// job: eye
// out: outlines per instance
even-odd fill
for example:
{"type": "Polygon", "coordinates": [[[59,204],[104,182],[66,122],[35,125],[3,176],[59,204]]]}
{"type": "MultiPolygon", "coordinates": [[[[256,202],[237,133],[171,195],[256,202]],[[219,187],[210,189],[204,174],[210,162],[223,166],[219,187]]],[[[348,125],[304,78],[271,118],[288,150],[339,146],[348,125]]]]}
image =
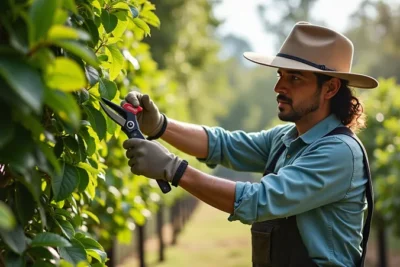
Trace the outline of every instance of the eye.
{"type": "Polygon", "coordinates": [[[297,81],[301,79],[299,77],[295,75],[291,75],[290,78],[291,81],[297,81]]]}

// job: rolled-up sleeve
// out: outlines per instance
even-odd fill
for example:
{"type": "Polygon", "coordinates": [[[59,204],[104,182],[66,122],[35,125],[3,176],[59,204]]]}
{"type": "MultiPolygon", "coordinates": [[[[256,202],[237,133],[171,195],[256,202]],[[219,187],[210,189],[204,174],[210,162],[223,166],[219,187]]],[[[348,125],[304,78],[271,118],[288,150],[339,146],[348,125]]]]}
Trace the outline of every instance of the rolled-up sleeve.
{"type": "Polygon", "coordinates": [[[246,183],[238,182],[236,185],[236,191],[234,213],[228,218],[230,221],[239,220],[244,223],[249,224],[254,222],[287,217],[308,211],[329,203],[343,199],[350,188],[354,173],[354,158],[353,153],[349,145],[339,138],[333,137],[329,137],[322,140],[317,143],[310,146],[299,158],[295,159],[293,163],[280,169],[277,174],[270,174],[263,177],[260,183],[246,183]]]}
{"type": "Polygon", "coordinates": [[[271,133],[268,131],[263,131],[255,133],[246,133],[242,131],[227,131],[219,127],[207,127],[203,126],[208,136],[208,155],[206,159],[197,159],[211,167],[214,167],[219,164],[231,169],[239,171],[260,172],[264,170],[271,144],[271,133]]]}

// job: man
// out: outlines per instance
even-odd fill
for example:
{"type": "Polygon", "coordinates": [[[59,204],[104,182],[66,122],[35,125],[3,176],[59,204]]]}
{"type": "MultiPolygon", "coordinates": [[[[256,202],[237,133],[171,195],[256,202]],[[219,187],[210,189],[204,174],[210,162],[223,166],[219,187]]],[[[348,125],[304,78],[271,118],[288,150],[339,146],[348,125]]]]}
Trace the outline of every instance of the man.
{"type": "Polygon", "coordinates": [[[269,57],[253,53],[244,53],[245,58],[259,64],[277,68],[278,80],[274,89],[277,94],[278,115],[281,120],[295,123],[275,127],[267,131],[248,133],[241,131],[228,132],[218,127],[204,127],[175,121],[158,112],[157,108],[147,95],[131,91],[125,99],[135,106],[142,105],[145,109],[139,120],[141,129],[152,140],[160,137],[178,149],[196,157],[210,166],[221,165],[237,170],[265,173],[259,183],[235,182],[211,176],[193,168],[155,141],[131,139],[124,143],[132,172],[136,174],[167,181],[184,189],[204,202],[230,214],[229,221],[238,220],[246,224],[252,224],[253,266],[363,266],[372,210],[372,191],[367,158],[355,136],[349,129],[357,130],[364,126],[362,106],[349,87],[374,88],[379,84],[375,79],[365,75],[350,73],[354,46],[345,36],[327,28],[301,22],[295,25],[276,56],[269,57]],[[366,196],[368,200],[368,219],[363,231],[366,196]]]}

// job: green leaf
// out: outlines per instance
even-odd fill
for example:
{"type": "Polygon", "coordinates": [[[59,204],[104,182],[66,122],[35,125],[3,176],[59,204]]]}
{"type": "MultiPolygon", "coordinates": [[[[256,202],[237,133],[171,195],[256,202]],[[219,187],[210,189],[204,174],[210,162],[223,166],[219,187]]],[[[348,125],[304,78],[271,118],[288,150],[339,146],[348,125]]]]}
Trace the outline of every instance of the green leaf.
{"type": "Polygon", "coordinates": [[[42,192],[41,187],[41,177],[38,172],[39,171],[33,171],[31,170],[30,172],[26,172],[22,177],[20,177],[19,181],[23,183],[25,186],[31,193],[34,199],[37,203],[40,201],[40,196],[42,192]]]}
{"type": "Polygon", "coordinates": [[[108,56],[103,54],[104,55],[99,55],[98,58],[99,61],[108,61],[108,56]]]}
{"type": "Polygon", "coordinates": [[[54,17],[55,16],[59,1],[57,0],[47,1],[49,0],[33,0],[32,4],[29,11],[29,17],[33,26],[32,33],[31,41],[34,42],[38,41],[39,39],[43,39],[52,25],[54,17]]]}
{"type": "Polygon", "coordinates": [[[11,46],[17,50],[25,54],[29,52],[29,43],[28,28],[29,22],[27,22],[25,17],[19,17],[14,21],[3,21],[5,29],[6,28],[7,28],[9,36],[11,46]]]}
{"type": "Polygon", "coordinates": [[[73,263],[73,264],[77,264],[82,261],[86,261],[87,259],[87,255],[85,250],[83,246],[79,241],[72,237],[71,242],[72,246],[68,247],[60,248],[60,256],[67,261],[73,263]]]}
{"type": "Polygon", "coordinates": [[[83,213],[86,214],[98,224],[100,224],[100,220],[99,219],[96,215],[91,212],[87,210],[84,210],[83,213]]]}
{"type": "Polygon", "coordinates": [[[69,197],[71,194],[77,187],[79,183],[79,180],[77,176],[77,172],[76,168],[64,162],[62,164],[61,173],[56,175],[53,177],[52,186],[55,201],[60,201],[65,199],[69,197]]]}
{"type": "Polygon", "coordinates": [[[0,140],[0,148],[1,148],[6,144],[13,139],[14,134],[15,130],[15,126],[14,121],[10,119],[12,114],[11,115],[11,111],[7,105],[0,105],[0,119],[1,123],[0,140]]]}
{"type": "MultiPolygon", "coordinates": [[[[49,145],[42,142],[37,143],[38,146],[42,152],[46,157],[46,158],[52,165],[55,171],[58,172],[60,171],[60,166],[57,158],[55,152],[56,152],[54,148],[54,151],[49,145]]],[[[63,144],[62,142],[61,145],[63,144]]]]}
{"type": "Polygon", "coordinates": [[[29,62],[31,64],[35,67],[39,69],[45,70],[46,69],[48,64],[52,64],[54,62],[55,58],[54,54],[53,53],[49,48],[44,47],[39,49],[30,57],[29,62]]]}
{"type": "Polygon", "coordinates": [[[103,97],[107,99],[112,100],[115,96],[118,89],[115,83],[114,82],[107,79],[101,78],[99,81],[99,89],[101,97],[103,97]]]}
{"type": "Polygon", "coordinates": [[[109,76],[111,81],[115,80],[117,78],[121,71],[123,67],[124,62],[124,58],[117,46],[115,44],[113,45],[108,45],[106,46],[108,50],[109,54],[108,56],[112,59],[112,63],[110,68],[110,72],[109,76]]]}
{"type": "Polygon", "coordinates": [[[6,230],[10,230],[14,228],[15,226],[15,218],[11,210],[8,205],[7,205],[2,201],[0,201],[0,229],[6,230]]]}
{"type": "Polygon", "coordinates": [[[19,219],[19,220],[23,227],[25,227],[32,218],[34,214],[36,205],[35,201],[32,195],[28,189],[23,185],[19,182],[16,186],[15,195],[15,204],[16,209],[15,211],[19,219]]]}
{"type": "Polygon", "coordinates": [[[79,107],[72,95],[67,93],[56,90],[46,90],[45,99],[45,103],[65,122],[75,129],[78,130],[80,126],[81,115],[79,107]]]}
{"type": "Polygon", "coordinates": [[[97,134],[100,140],[104,139],[106,133],[106,129],[107,125],[106,126],[106,121],[102,113],[96,109],[90,106],[83,106],[84,110],[88,117],[89,122],[90,122],[93,129],[97,134]]]}
{"type": "Polygon", "coordinates": [[[145,35],[150,35],[150,27],[147,25],[148,24],[141,19],[139,18],[133,18],[132,20],[135,25],[139,28],[144,31],[145,35]]]}
{"type": "Polygon", "coordinates": [[[85,162],[87,157],[85,144],[83,139],[82,137],[78,135],[77,138],[78,146],[78,150],[76,152],[78,153],[80,161],[83,162],[85,162]]]}
{"type": "Polygon", "coordinates": [[[25,128],[18,124],[16,127],[15,134],[12,140],[5,145],[0,151],[0,162],[7,162],[14,170],[23,174],[22,177],[29,175],[29,171],[35,166],[36,162],[34,152],[35,147],[35,143],[32,139],[31,133],[25,128]],[[9,152],[12,151],[12,153],[9,152]]]}
{"type": "Polygon", "coordinates": [[[92,156],[96,151],[96,146],[95,139],[91,136],[90,135],[88,130],[86,127],[82,127],[80,131],[80,135],[81,135],[85,142],[86,143],[87,151],[86,151],[88,156],[92,156]]]}
{"type": "Polygon", "coordinates": [[[63,216],[68,219],[72,219],[72,216],[70,211],[58,208],[55,211],[56,214],[59,215],[63,216]]]}
{"type": "Polygon", "coordinates": [[[10,252],[6,254],[5,261],[7,267],[25,267],[25,261],[24,257],[21,256],[11,252],[10,252]]]}
{"type": "Polygon", "coordinates": [[[66,41],[56,40],[58,41],[53,41],[54,44],[74,54],[79,57],[87,63],[91,65],[96,68],[100,67],[99,66],[99,62],[94,52],[85,45],[83,45],[76,41],[66,41]]]}
{"type": "Polygon", "coordinates": [[[107,33],[111,33],[115,28],[116,27],[118,22],[118,18],[113,14],[108,13],[108,11],[102,8],[101,19],[103,26],[107,33]]]}
{"type": "Polygon", "coordinates": [[[40,233],[35,236],[32,241],[30,246],[33,247],[44,247],[48,246],[53,247],[58,247],[62,248],[65,247],[69,247],[72,245],[71,244],[68,240],[61,236],[54,233],[47,232],[45,233],[40,233]]]}
{"type": "Polygon", "coordinates": [[[57,263],[60,259],[60,257],[58,253],[54,248],[50,247],[44,247],[46,246],[40,247],[31,247],[26,251],[35,258],[37,259],[38,258],[49,260],[53,260],[57,263]]]}
{"type": "Polygon", "coordinates": [[[5,56],[0,56],[0,74],[4,79],[21,99],[38,114],[41,110],[41,107],[43,98],[44,90],[44,85],[38,72],[25,62],[17,58],[9,58],[5,56]]]}
{"type": "Polygon", "coordinates": [[[27,246],[24,232],[22,227],[21,226],[17,226],[12,230],[8,231],[2,230],[0,230],[0,235],[2,238],[4,243],[8,245],[8,246],[11,250],[19,255],[21,255],[25,250],[27,246]]]}
{"type": "Polygon", "coordinates": [[[74,265],[65,260],[61,259],[59,267],[75,267],[74,265]]]}
{"type": "Polygon", "coordinates": [[[74,237],[79,240],[79,242],[83,245],[85,249],[98,249],[104,251],[104,249],[100,243],[99,243],[95,240],[89,237],[84,236],[83,234],[79,235],[78,234],[74,237]]]}
{"type": "Polygon", "coordinates": [[[70,27],[69,27],[62,25],[53,25],[49,31],[48,35],[47,37],[48,41],[67,40],[80,40],[89,41],[91,37],[90,36],[89,34],[81,30],[70,27]]]}
{"type": "Polygon", "coordinates": [[[99,73],[96,69],[89,65],[86,65],[85,67],[85,71],[86,77],[88,80],[91,87],[95,85],[99,80],[99,73]]]}
{"type": "Polygon", "coordinates": [[[99,41],[100,37],[99,36],[98,28],[94,22],[93,20],[87,19],[83,22],[85,23],[81,26],[90,34],[92,40],[88,42],[89,46],[93,48],[96,46],[99,41]]]}
{"type": "Polygon", "coordinates": [[[40,259],[36,261],[35,262],[32,266],[33,267],[53,267],[58,265],[55,265],[47,261],[40,259]]]}
{"type": "Polygon", "coordinates": [[[65,220],[57,220],[58,223],[64,235],[70,239],[75,235],[75,230],[74,228],[70,222],[65,220]]]}
{"type": "Polygon", "coordinates": [[[74,0],[63,0],[63,7],[70,10],[71,11],[76,14],[78,14],[78,13],[75,2],[74,0]]]}
{"type": "Polygon", "coordinates": [[[114,135],[116,133],[117,127],[118,127],[120,126],[109,117],[107,116],[106,120],[107,124],[107,132],[112,135],[114,135]]]}
{"type": "Polygon", "coordinates": [[[46,77],[46,84],[51,88],[58,89],[66,92],[70,92],[78,90],[86,86],[87,81],[86,80],[84,72],[76,62],[68,58],[58,57],[52,65],[49,65],[45,75],[46,77]]]}
{"type": "Polygon", "coordinates": [[[86,170],[85,170],[81,168],[76,168],[79,179],[78,191],[81,192],[83,192],[87,187],[89,183],[89,176],[86,170]]]}

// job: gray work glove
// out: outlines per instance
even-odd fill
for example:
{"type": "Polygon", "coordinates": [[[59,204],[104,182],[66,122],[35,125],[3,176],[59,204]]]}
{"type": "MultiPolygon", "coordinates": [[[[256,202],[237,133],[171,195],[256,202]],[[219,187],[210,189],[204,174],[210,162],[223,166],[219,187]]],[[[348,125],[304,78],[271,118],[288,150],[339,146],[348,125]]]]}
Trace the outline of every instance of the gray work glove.
{"type": "Polygon", "coordinates": [[[129,159],[128,163],[131,168],[132,173],[145,176],[149,178],[158,179],[162,179],[169,182],[172,182],[172,185],[177,186],[179,181],[187,167],[187,161],[183,160],[171,153],[163,146],[159,142],[135,138],[127,139],[123,144],[123,148],[127,149],[126,155],[129,159]]]}
{"type": "Polygon", "coordinates": [[[149,137],[155,137],[157,138],[161,136],[161,131],[165,131],[166,125],[163,124],[167,122],[165,116],[160,113],[157,107],[147,94],[142,94],[136,91],[132,91],[125,96],[125,101],[131,104],[135,107],[141,106],[143,109],[143,111],[137,114],[137,118],[139,125],[140,129],[143,133],[149,137]]]}

